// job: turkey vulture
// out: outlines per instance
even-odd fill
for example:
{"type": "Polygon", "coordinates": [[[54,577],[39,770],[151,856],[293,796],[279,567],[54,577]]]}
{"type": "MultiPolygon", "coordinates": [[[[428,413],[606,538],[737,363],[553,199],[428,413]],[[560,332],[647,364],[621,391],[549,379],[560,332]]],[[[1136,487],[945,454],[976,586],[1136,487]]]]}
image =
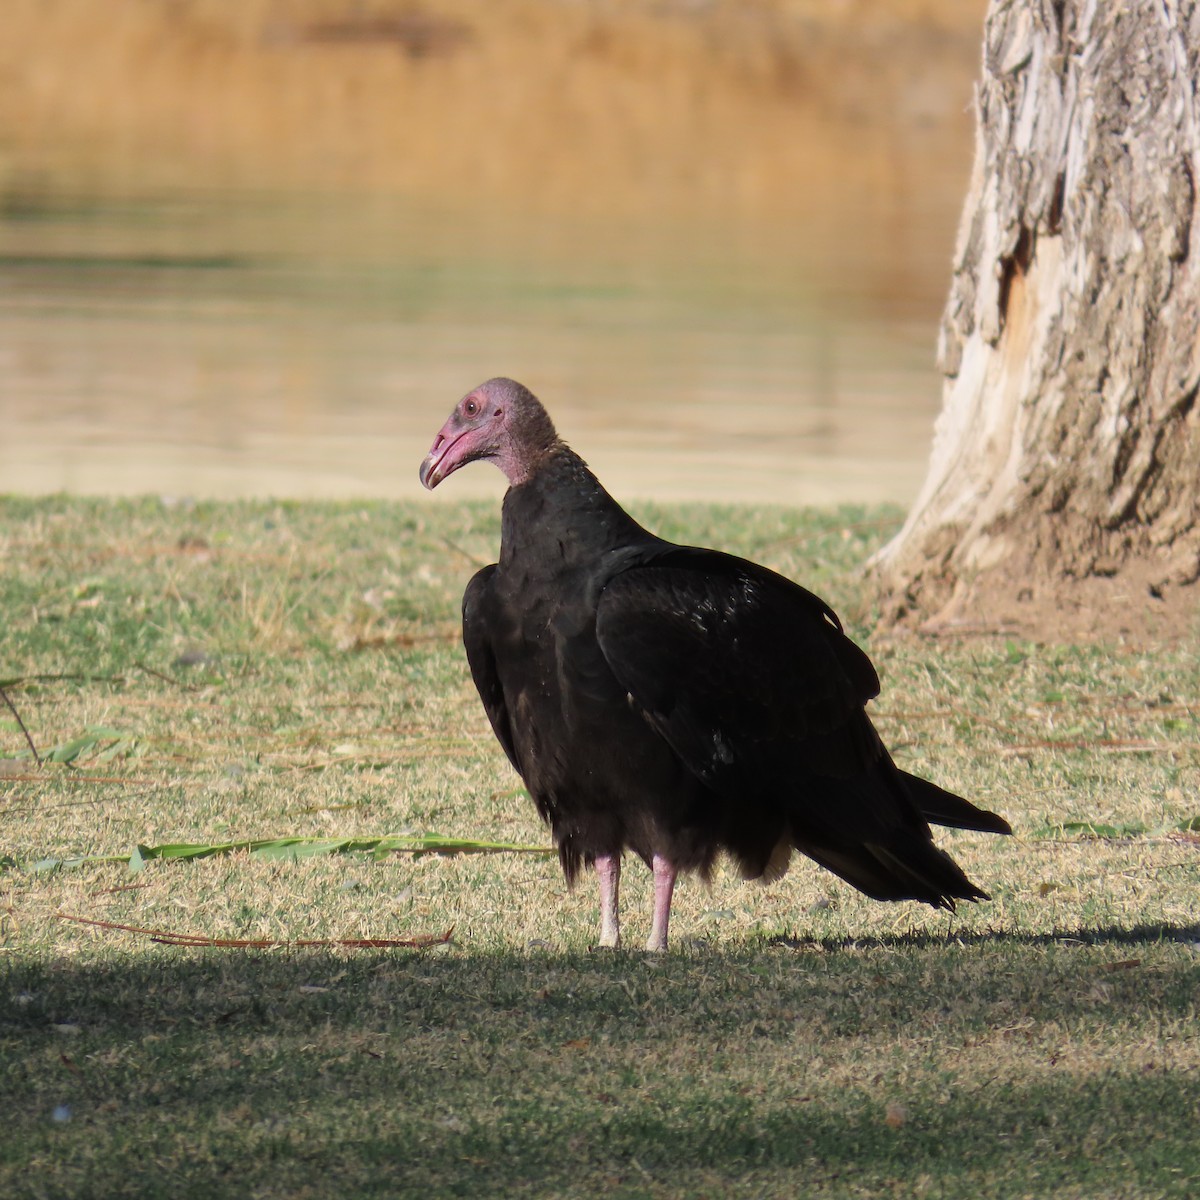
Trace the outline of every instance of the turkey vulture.
{"type": "Polygon", "coordinates": [[[932,840],[929,824],[1010,834],[1006,820],[896,766],[864,710],[880,683],[868,656],[844,634],[837,616],[821,598],[765,567],[722,552],[673,544],[644,530],[610,497],[580,457],[561,440],[539,399],[515,381],[496,377],[468,393],[456,406],[420,467],[420,481],[429,490],[466,463],[491,459],[507,477],[499,561],[476,573],[463,597],[463,635],[470,670],[495,734],[552,831],[568,885],[588,865],[600,878],[601,946],[620,945],[618,889],[623,851],[632,850],[654,873],[654,909],[647,949],[665,950],[673,886],[679,871],[708,875],[719,852],[730,855],[746,879],[776,880],[786,871],[794,847],[876,900],[914,899],[951,910],[956,899],[988,899],[932,840]]]}

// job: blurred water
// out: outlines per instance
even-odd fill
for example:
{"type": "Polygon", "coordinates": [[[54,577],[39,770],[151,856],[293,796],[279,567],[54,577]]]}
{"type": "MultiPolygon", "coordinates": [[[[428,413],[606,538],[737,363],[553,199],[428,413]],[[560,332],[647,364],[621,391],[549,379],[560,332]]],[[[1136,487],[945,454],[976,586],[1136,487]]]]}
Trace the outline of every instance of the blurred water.
{"type": "MultiPolygon", "coordinates": [[[[792,504],[911,499],[921,480],[941,390],[933,359],[937,319],[948,279],[957,196],[923,196],[916,211],[856,209],[852,197],[819,227],[779,228],[665,220],[587,223],[421,208],[390,200],[197,196],[133,203],[41,199],[0,208],[0,492],[165,493],[196,496],[397,497],[417,494],[416,467],[456,398],[485,377],[512,374],[542,395],[563,433],[620,496],[743,500],[792,504]]],[[[458,495],[500,494],[499,473],[479,467],[456,476],[447,489],[458,495]]]]}

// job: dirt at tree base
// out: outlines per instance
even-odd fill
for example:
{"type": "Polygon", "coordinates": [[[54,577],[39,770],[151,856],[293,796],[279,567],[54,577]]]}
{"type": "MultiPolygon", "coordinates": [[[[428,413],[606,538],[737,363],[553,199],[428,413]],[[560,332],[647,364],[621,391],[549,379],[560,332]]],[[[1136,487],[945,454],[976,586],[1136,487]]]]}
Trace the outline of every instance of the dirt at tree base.
{"type": "Polygon", "coordinates": [[[885,588],[880,595],[881,627],[898,633],[906,631],[941,637],[984,635],[1010,636],[1045,643],[1116,643],[1145,647],[1200,642],[1200,584],[1162,585],[1162,565],[1149,561],[1133,561],[1115,575],[1074,578],[1053,575],[1026,562],[1002,563],[968,581],[924,574],[905,589],[885,588]]]}

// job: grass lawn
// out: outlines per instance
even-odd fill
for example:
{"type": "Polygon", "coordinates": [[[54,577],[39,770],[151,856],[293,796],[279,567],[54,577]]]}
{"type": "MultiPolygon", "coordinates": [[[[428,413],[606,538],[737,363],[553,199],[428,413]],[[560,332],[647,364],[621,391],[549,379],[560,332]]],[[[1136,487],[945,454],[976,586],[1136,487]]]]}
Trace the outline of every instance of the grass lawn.
{"type": "MultiPolygon", "coordinates": [[[[592,881],[567,894],[554,858],[515,852],[425,854],[301,843],[288,852],[155,857],[153,847],[302,839],[449,837],[544,847],[549,840],[486,725],[458,641],[458,601],[470,572],[496,555],[499,504],[455,504],[442,495],[415,504],[178,504],[64,498],[0,499],[0,683],[18,715],[0,702],[0,1189],[8,1197],[592,1196],[619,1197],[1193,1197],[1200,1192],[1200,670],[1196,646],[1032,645],[989,636],[937,641],[876,636],[856,568],[899,521],[890,511],[801,512],[708,507],[634,509],[659,533],[756,557],[827,596],[873,655],[885,687],[872,712],[899,761],[1011,819],[1014,839],[945,831],[937,837],[994,898],[949,917],[915,904],[877,905],[805,861],[767,888],[720,873],[712,886],[681,884],[667,956],[592,950],[598,910],[592,881]],[[453,929],[451,942],[424,948],[346,946],[348,940],[438,937],[453,929]],[[258,944],[176,946],[118,926],[258,944]]],[[[649,923],[648,872],[631,863],[622,887],[628,939],[636,945],[649,923]]]]}

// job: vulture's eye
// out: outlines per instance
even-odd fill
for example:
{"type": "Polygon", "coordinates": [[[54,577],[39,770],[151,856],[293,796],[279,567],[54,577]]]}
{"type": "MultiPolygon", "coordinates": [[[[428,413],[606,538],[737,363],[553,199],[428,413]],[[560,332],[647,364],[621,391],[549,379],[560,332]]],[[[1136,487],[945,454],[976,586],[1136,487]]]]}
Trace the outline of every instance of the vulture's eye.
{"type": "Polygon", "coordinates": [[[471,398],[464,403],[464,410],[467,416],[476,416],[479,410],[479,406],[476,400],[471,398]]]}

